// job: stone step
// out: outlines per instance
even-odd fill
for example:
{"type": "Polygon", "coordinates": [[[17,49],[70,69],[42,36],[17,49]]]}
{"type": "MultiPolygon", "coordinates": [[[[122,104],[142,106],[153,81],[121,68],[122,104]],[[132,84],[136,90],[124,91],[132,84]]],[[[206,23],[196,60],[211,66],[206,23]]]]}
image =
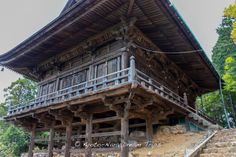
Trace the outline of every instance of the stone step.
{"type": "Polygon", "coordinates": [[[235,147],[236,149],[236,141],[234,142],[230,141],[232,142],[226,141],[228,142],[214,142],[216,143],[211,142],[207,144],[207,148],[216,148],[231,147],[235,147]]]}
{"type": "Polygon", "coordinates": [[[202,155],[201,153],[199,157],[236,157],[236,153],[203,153],[202,155]]]}
{"type": "Polygon", "coordinates": [[[236,134],[236,129],[222,129],[224,130],[220,130],[217,134],[223,135],[224,134],[228,134],[226,135],[231,134],[236,134]]]}
{"type": "Polygon", "coordinates": [[[217,137],[212,137],[214,138],[210,140],[211,143],[222,142],[232,142],[236,141],[236,137],[232,137],[226,136],[228,137],[223,137],[215,136],[217,137]]]}
{"type": "Polygon", "coordinates": [[[223,133],[225,134],[217,134],[214,136],[218,137],[216,136],[221,137],[236,137],[236,133],[227,133],[229,134],[223,133]]]}
{"type": "Polygon", "coordinates": [[[203,153],[235,153],[236,155],[236,147],[226,147],[224,148],[207,148],[203,149],[203,153]]]}

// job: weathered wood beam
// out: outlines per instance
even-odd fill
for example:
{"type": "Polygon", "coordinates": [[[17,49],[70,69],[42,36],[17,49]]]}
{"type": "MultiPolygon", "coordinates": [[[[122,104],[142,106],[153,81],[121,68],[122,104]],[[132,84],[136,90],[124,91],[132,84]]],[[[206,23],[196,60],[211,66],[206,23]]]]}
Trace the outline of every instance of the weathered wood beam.
{"type": "Polygon", "coordinates": [[[55,131],[54,126],[51,126],[50,131],[49,139],[48,148],[48,157],[53,157],[53,153],[54,141],[55,131]]]}
{"type": "MultiPolygon", "coordinates": [[[[77,132],[77,136],[83,135],[82,134],[82,126],[79,126],[77,132]]],[[[82,139],[80,138],[76,141],[80,143],[76,143],[79,144],[79,148],[82,148],[82,139]]]]}
{"type": "Polygon", "coordinates": [[[70,157],[71,142],[72,130],[72,125],[71,121],[67,123],[66,128],[66,136],[65,151],[65,157],[70,157]]]}
{"type": "Polygon", "coordinates": [[[98,123],[100,123],[112,121],[120,120],[120,117],[116,116],[111,117],[103,118],[98,119],[94,119],[92,122],[93,124],[98,123]]]}
{"type": "Polygon", "coordinates": [[[36,131],[36,124],[33,124],[32,126],[31,135],[30,142],[29,146],[28,157],[33,157],[33,152],[35,143],[36,131]]]}
{"type": "Polygon", "coordinates": [[[152,120],[152,116],[150,113],[148,117],[147,115],[146,122],[146,136],[148,143],[151,142],[152,142],[153,138],[153,131],[152,120]]]}
{"type": "Polygon", "coordinates": [[[92,140],[92,128],[93,130],[92,125],[92,118],[93,118],[92,114],[88,114],[90,115],[87,115],[86,120],[86,141],[87,143],[85,155],[87,157],[92,157],[92,152],[91,148],[92,140]]]}
{"type": "Polygon", "coordinates": [[[127,102],[124,107],[123,116],[121,118],[121,155],[122,157],[126,157],[130,156],[128,154],[129,150],[128,145],[129,124],[129,118],[128,120],[129,114],[129,110],[131,106],[131,103],[129,102],[127,102]]]}
{"type": "Polygon", "coordinates": [[[54,143],[55,129],[54,127],[56,122],[55,120],[51,122],[50,125],[51,126],[48,126],[50,129],[49,133],[50,131],[48,142],[48,157],[53,157],[53,151],[54,143]]]}
{"type": "Polygon", "coordinates": [[[130,17],[131,16],[134,4],[134,1],[136,0],[130,0],[129,3],[129,5],[127,13],[127,17],[130,17]]]}
{"type": "MultiPolygon", "coordinates": [[[[113,121],[120,120],[120,117],[116,116],[111,117],[103,118],[93,120],[92,122],[93,124],[107,122],[113,121]]],[[[78,126],[86,125],[86,123],[84,122],[76,122],[72,123],[72,125],[73,127],[78,126]]],[[[47,127],[43,127],[45,128],[38,128],[37,131],[45,131],[50,129],[47,127]]],[[[66,127],[63,125],[57,125],[53,127],[56,129],[66,127]]]]}
{"type": "Polygon", "coordinates": [[[73,114],[71,113],[69,114],[65,112],[62,112],[65,110],[50,110],[47,112],[51,115],[57,120],[61,121],[64,126],[67,126],[67,124],[72,122],[73,118],[73,114]]]}

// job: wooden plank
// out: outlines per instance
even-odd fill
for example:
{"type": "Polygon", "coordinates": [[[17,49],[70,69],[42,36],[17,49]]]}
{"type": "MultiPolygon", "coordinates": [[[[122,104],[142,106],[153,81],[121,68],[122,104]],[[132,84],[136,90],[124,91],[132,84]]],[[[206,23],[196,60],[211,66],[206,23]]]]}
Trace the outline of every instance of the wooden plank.
{"type": "Polygon", "coordinates": [[[92,124],[93,122],[93,124],[98,123],[100,123],[112,121],[120,120],[120,117],[116,116],[111,117],[103,118],[93,120],[92,124]]]}
{"type": "Polygon", "coordinates": [[[99,137],[110,136],[121,135],[121,131],[112,131],[114,132],[109,132],[97,133],[90,135],[93,137],[99,137]]]}

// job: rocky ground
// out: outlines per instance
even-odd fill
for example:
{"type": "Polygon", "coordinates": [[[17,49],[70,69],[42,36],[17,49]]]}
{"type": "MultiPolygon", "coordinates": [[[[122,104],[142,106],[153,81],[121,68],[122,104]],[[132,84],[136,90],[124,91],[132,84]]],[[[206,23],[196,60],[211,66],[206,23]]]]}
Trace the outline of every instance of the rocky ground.
{"type": "Polygon", "coordinates": [[[202,132],[196,133],[188,132],[181,126],[170,127],[166,126],[167,127],[161,127],[157,133],[155,134],[152,147],[145,147],[137,149],[131,152],[131,154],[135,157],[183,157],[185,152],[186,148],[191,148],[200,143],[201,140],[205,138],[206,132],[202,132]]]}

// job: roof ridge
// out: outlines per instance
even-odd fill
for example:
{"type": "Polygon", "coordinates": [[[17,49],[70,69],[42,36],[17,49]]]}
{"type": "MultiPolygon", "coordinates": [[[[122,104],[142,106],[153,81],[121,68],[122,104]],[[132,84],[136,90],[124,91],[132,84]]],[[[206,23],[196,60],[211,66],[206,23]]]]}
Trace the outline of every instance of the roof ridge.
{"type": "Polygon", "coordinates": [[[76,3],[79,1],[77,0],[68,0],[68,1],[65,6],[62,10],[60,14],[61,15],[62,14],[70,8],[76,3]]]}

